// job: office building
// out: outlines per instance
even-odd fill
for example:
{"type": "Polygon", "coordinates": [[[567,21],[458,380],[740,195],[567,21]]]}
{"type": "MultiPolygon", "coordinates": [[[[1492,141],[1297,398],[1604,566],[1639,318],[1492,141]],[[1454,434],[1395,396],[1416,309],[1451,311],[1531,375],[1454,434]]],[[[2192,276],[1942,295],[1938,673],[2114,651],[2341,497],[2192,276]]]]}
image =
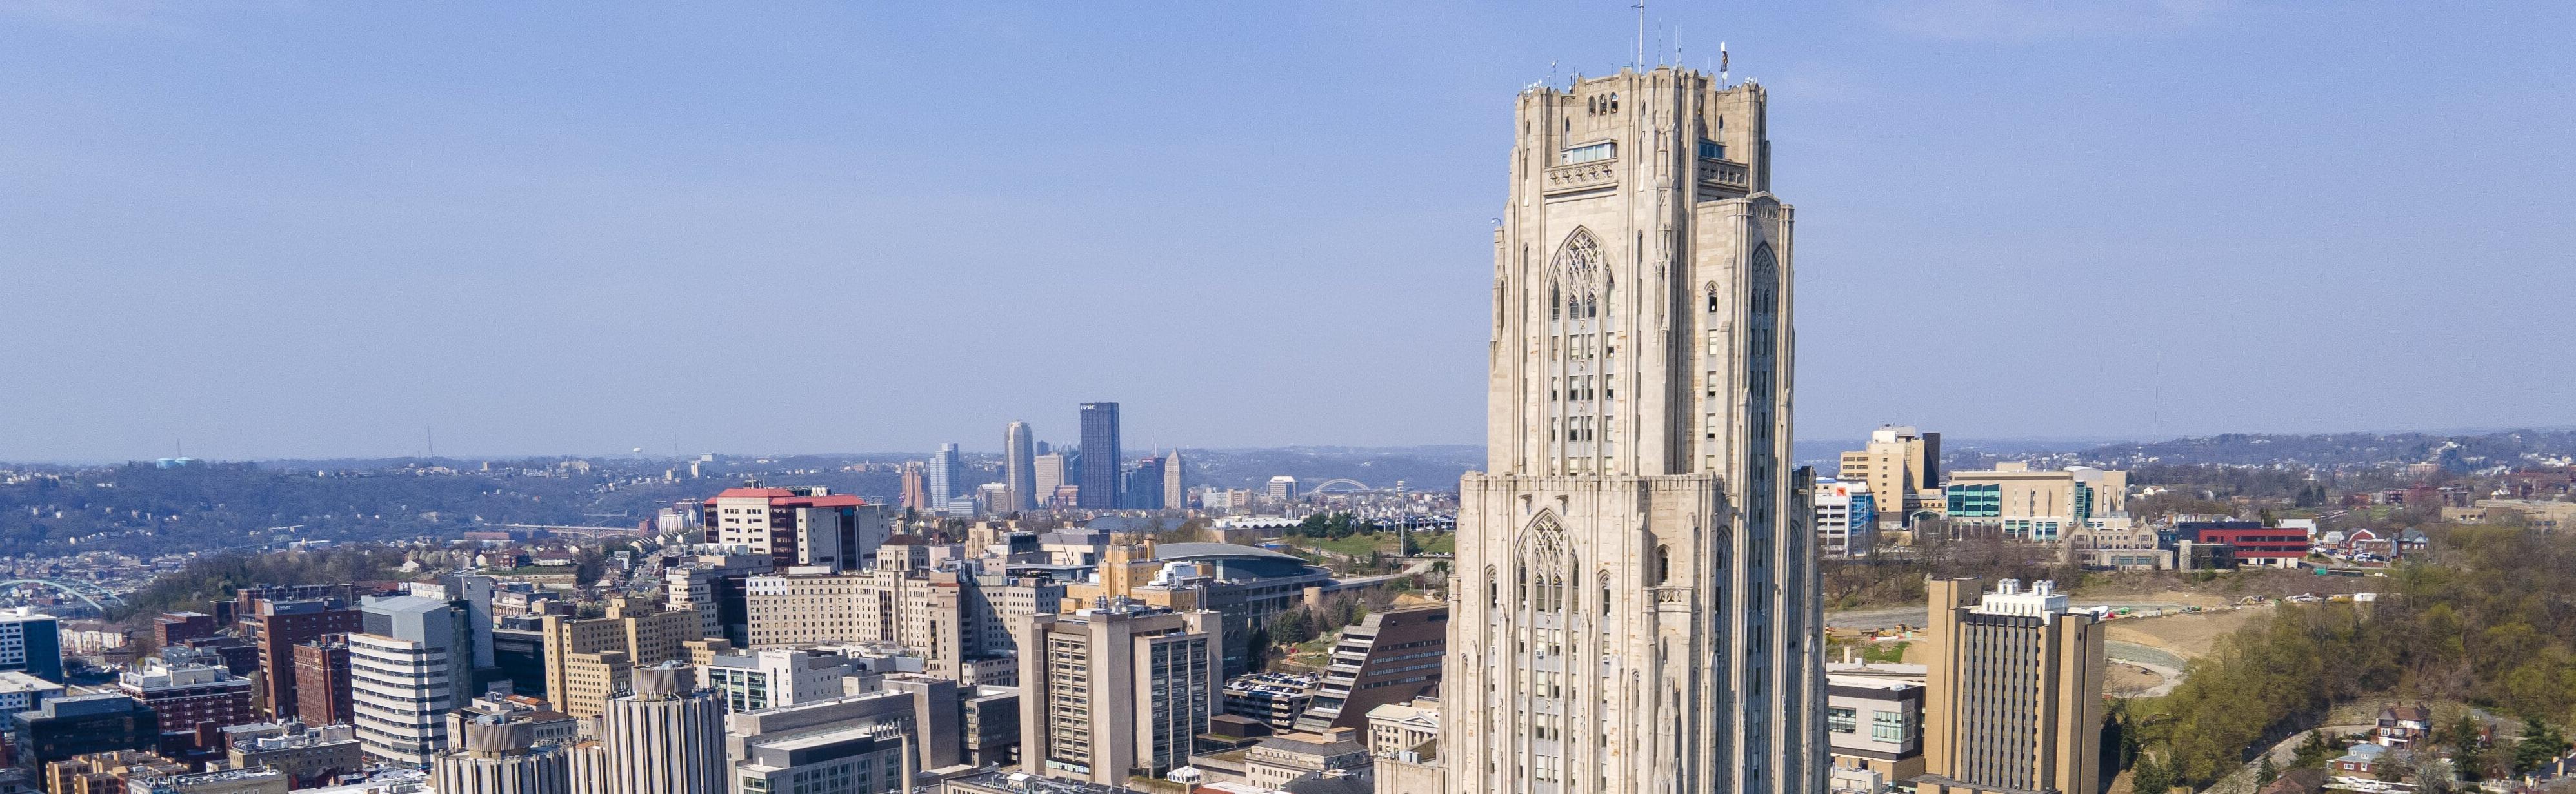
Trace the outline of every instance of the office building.
{"type": "Polygon", "coordinates": [[[1033,464],[1033,475],[1034,501],[1037,507],[1050,507],[1047,503],[1062,488],[1069,485],[1066,453],[1060,452],[1037,455],[1033,464]]]}
{"type": "Polygon", "coordinates": [[[1169,509],[1186,509],[1188,505],[1184,480],[1186,471],[1182,453],[1175,449],[1163,459],[1162,489],[1163,487],[1162,507],[1169,509]]]}
{"type": "Polygon", "coordinates": [[[1004,453],[1004,485],[1008,493],[1008,505],[1003,512],[1016,512],[1034,509],[1038,492],[1035,467],[1035,441],[1029,424],[1024,421],[1013,421],[1006,426],[1004,453]]]}
{"type": "Polygon", "coordinates": [[[1887,677],[1829,673],[1827,697],[1828,742],[1836,779],[1857,778],[1869,782],[1851,787],[1875,794],[1891,784],[1912,779],[1924,773],[1923,738],[1923,706],[1926,687],[1920,682],[1887,677]]]}
{"type": "Polygon", "coordinates": [[[705,688],[715,691],[729,712],[754,711],[838,697],[843,694],[843,677],[852,670],[848,659],[839,654],[815,649],[764,648],[735,654],[716,654],[700,669],[705,688]]]}
{"type": "Polygon", "coordinates": [[[1160,457],[1148,455],[1127,471],[1122,482],[1122,508],[1134,510],[1158,510],[1163,508],[1163,464],[1160,457]]]}
{"type": "Polygon", "coordinates": [[[1283,504],[1295,501],[1300,494],[1298,482],[1295,477],[1287,475],[1274,475],[1267,483],[1266,495],[1271,502],[1283,504]]]}
{"type": "Polygon", "coordinates": [[[1010,655],[1016,647],[1011,619],[1056,608],[1040,596],[1062,594],[1061,586],[1040,579],[985,575],[953,563],[934,565],[930,546],[905,535],[883,545],[871,570],[848,573],[830,573],[809,569],[792,569],[786,573],[752,577],[748,586],[749,647],[756,649],[855,643],[891,643],[922,656],[930,674],[952,678],[973,678],[967,671],[981,661],[1010,655]]]}
{"type": "Polygon", "coordinates": [[[664,610],[651,600],[611,597],[601,618],[577,619],[550,615],[540,619],[546,640],[546,692],[549,700],[566,713],[582,718],[599,717],[612,694],[627,688],[632,670],[687,658],[684,643],[701,638],[701,615],[693,610],[664,610]]]}
{"type": "Polygon", "coordinates": [[[362,608],[364,632],[347,634],[354,723],[364,751],[370,758],[413,766],[425,765],[448,745],[444,715],[458,702],[457,688],[471,685],[471,670],[460,643],[470,636],[462,625],[465,613],[447,602],[418,596],[370,597],[362,608]]]}
{"type": "Polygon", "coordinates": [[[232,635],[184,639],[161,650],[164,657],[174,663],[199,663],[223,666],[235,675],[253,679],[260,674],[258,648],[232,635]]]}
{"type": "Polygon", "coordinates": [[[296,716],[309,725],[349,724],[353,718],[348,644],[344,635],[327,635],[314,641],[293,645],[294,664],[291,675],[298,692],[296,716]]]}
{"type": "Polygon", "coordinates": [[[56,617],[35,612],[26,606],[0,611],[0,671],[22,671],[56,683],[63,683],[62,650],[59,622],[56,617]]]}
{"type": "Polygon", "coordinates": [[[977,766],[1017,766],[1019,762],[1017,750],[1021,735],[1019,690],[1012,686],[985,685],[968,688],[961,684],[959,695],[962,717],[959,729],[964,747],[964,763],[977,766]]]}
{"type": "Polygon", "coordinates": [[[2002,580],[1994,591],[1982,593],[1977,579],[1935,580],[1928,583],[1931,610],[1927,629],[1932,647],[1928,663],[1923,733],[1925,774],[1913,779],[1919,794],[2020,794],[2026,792],[2098,794],[2102,694],[2106,662],[2103,633],[2092,614],[2068,610],[2067,597],[2043,580],[2025,591],[2016,580],[2002,580]]]}
{"type": "Polygon", "coordinates": [[[1312,704],[1296,722],[1296,730],[1320,735],[1334,728],[1359,728],[1365,726],[1368,713],[1378,705],[1407,702],[1426,692],[1436,692],[1447,647],[1450,607],[1443,605],[1376,612],[1366,615],[1360,622],[1345,628],[1330,657],[1330,661],[1312,704]]]}
{"type": "Polygon", "coordinates": [[[899,480],[898,505],[903,508],[918,510],[933,510],[935,506],[929,495],[925,466],[919,461],[907,461],[903,466],[899,480]]]}
{"type": "Polygon", "coordinates": [[[2079,466],[2057,471],[2033,471],[2024,462],[2000,463],[1994,471],[1955,471],[1945,492],[1946,502],[1943,513],[1950,532],[1959,537],[1993,537],[2053,543],[2083,531],[2112,532],[2129,530],[2132,522],[2126,511],[2127,473],[2079,466]]]}
{"type": "Polygon", "coordinates": [[[463,724],[458,749],[437,756],[432,766],[432,783],[437,794],[572,794],[569,752],[556,743],[539,744],[532,725],[497,715],[487,715],[463,724]]]}
{"type": "Polygon", "coordinates": [[[1876,518],[1875,501],[1866,483],[1856,480],[1824,479],[1816,483],[1813,500],[1815,525],[1820,554],[1829,559],[1865,557],[1875,543],[1876,518]]]}
{"type": "Polygon", "coordinates": [[[245,636],[258,650],[261,675],[259,682],[261,698],[271,719],[293,719],[301,713],[296,682],[292,672],[295,646],[331,635],[363,631],[362,613],[337,596],[317,597],[252,597],[245,591],[241,623],[245,636]]]}
{"type": "Polygon", "coordinates": [[[12,714],[12,753],[19,766],[32,771],[44,769],[47,764],[85,754],[152,749],[159,741],[160,731],[157,713],[131,698],[121,695],[97,694],[53,698],[30,710],[12,714]]]}
{"type": "Polygon", "coordinates": [[[317,786],[340,775],[358,771],[368,763],[351,725],[306,725],[289,722],[284,724],[272,723],[227,731],[231,741],[227,756],[232,768],[266,767],[286,773],[292,785],[298,788],[317,786]]]}
{"type": "Polygon", "coordinates": [[[1442,757],[1456,794],[1519,791],[1614,792],[1646,791],[1809,792],[1823,788],[1822,640],[1807,471],[1791,469],[1792,210],[1771,193],[1764,88],[1678,68],[1658,67],[1520,92],[1510,194],[1495,235],[1486,467],[1462,479],[1449,669],[1443,671],[1442,757]]]}
{"type": "Polygon", "coordinates": [[[771,567],[820,566],[844,569],[855,568],[890,531],[890,518],[881,506],[868,505],[856,496],[831,494],[828,489],[817,487],[769,488],[745,487],[725,489],[707,503],[707,523],[713,541],[751,555],[769,557],[771,567]]]}
{"type": "Polygon", "coordinates": [[[1371,710],[1368,741],[1373,759],[1374,794],[1448,794],[1450,780],[1437,749],[1440,731],[1438,698],[1425,696],[1409,703],[1383,705],[1371,710]]]}
{"type": "Polygon", "coordinates": [[[158,659],[146,659],[139,667],[121,673],[115,687],[118,693],[131,698],[156,712],[161,734],[154,748],[168,757],[181,759],[224,752],[221,746],[200,746],[200,736],[211,741],[217,729],[260,721],[253,707],[252,683],[218,666],[194,665],[170,666],[158,659]]]}
{"type": "Polygon", "coordinates": [[[1879,528],[1893,533],[1910,527],[1922,511],[1915,509],[1927,500],[1937,500],[1941,482],[1940,434],[1906,426],[1885,425],[1874,431],[1865,449],[1842,452],[1837,480],[1860,483],[1874,496],[1879,528]]]}
{"type": "Polygon", "coordinates": [[[726,753],[723,706],[712,692],[698,688],[698,675],[689,665],[673,662],[632,670],[631,692],[609,700],[600,718],[599,740],[605,757],[606,794],[665,794],[669,792],[731,792],[726,777],[726,753]]]}
{"type": "Polygon", "coordinates": [[[449,736],[461,736],[469,722],[498,720],[528,724],[536,742],[574,742],[581,738],[585,721],[555,709],[544,700],[521,695],[486,694],[463,704],[446,715],[449,736]]]}
{"type": "Polygon", "coordinates": [[[1114,402],[1081,403],[1079,415],[1082,458],[1078,467],[1079,476],[1072,484],[1078,486],[1076,506],[1084,509],[1113,510],[1120,507],[1121,466],[1123,459],[1120,444],[1120,425],[1119,404],[1114,402]]]}
{"type": "Polygon", "coordinates": [[[1214,612],[1165,612],[1127,603],[1069,614],[1034,616],[1022,629],[1020,662],[1022,739],[1020,745],[1022,768],[1029,773],[1113,785],[1125,784],[1133,771],[1156,778],[1188,762],[1194,736],[1207,731],[1212,717],[1221,712],[1219,694],[1222,686],[1214,612]]]}
{"type": "Polygon", "coordinates": [[[928,494],[933,505],[944,505],[950,500],[962,493],[963,468],[958,445],[953,443],[943,443],[927,462],[925,479],[928,494]]]}
{"type": "Polygon", "coordinates": [[[728,715],[725,742],[736,791],[794,792],[801,781],[831,781],[830,786],[811,791],[859,794],[899,791],[907,765],[907,740],[916,753],[909,766],[927,769],[959,763],[958,706],[954,682],[914,676],[889,677],[890,688],[877,692],[728,715]],[[894,685],[909,681],[910,690],[894,685]]]}
{"type": "Polygon", "coordinates": [[[545,656],[545,635],[542,618],[524,615],[503,617],[493,631],[495,664],[494,677],[485,682],[487,687],[507,681],[511,692],[548,698],[548,680],[545,656]]]}
{"type": "Polygon", "coordinates": [[[0,672],[0,726],[6,726],[8,717],[16,713],[36,708],[47,700],[63,696],[67,688],[62,684],[46,680],[22,671],[0,672]]]}

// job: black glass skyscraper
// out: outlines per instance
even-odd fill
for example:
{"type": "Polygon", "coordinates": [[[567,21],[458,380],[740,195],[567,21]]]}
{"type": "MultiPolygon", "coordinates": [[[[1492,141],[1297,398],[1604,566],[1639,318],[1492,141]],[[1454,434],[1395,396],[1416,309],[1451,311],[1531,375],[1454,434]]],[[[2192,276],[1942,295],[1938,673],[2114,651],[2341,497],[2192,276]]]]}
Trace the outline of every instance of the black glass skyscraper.
{"type": "Polygon", "coordinates": [[[1076,506],[1091,509],[1116,509],[1120,506],[1121,466],[1119,404],[1114,402],[1081,403],[1080,410],[1081,456],[1076,506]]]}

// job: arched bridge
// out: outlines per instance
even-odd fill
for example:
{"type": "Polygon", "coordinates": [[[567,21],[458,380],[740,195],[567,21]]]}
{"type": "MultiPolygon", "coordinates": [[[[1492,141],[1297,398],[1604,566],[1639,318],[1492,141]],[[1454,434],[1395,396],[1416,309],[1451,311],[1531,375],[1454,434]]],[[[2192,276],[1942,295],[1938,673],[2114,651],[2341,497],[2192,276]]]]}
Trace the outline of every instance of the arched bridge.
{"type": "Polygon", "coordinates": [[[92,585],[88,585],[44,579],[9,579],[0,581],[0,587],[4,587],[25,584],[42,585],[68,594],[82,601],[103,614],[108,612],[107,606],[83,591],[84,587],[91,589],[98,589],[100,595],[106,596],[111,600],[119,600],[116,596],[92,585]]]}
{"type": "Polygon", "coordinates": [[[1345,492],[1355,492],[1371,490],[1368,486],[1358,481],[1345,478],[1336,478],[1323,481],[1308,489],[1307,493],[1316,494],[1326,493],[1329,489],[1337,487],[1346,487],[1345,492]]]}

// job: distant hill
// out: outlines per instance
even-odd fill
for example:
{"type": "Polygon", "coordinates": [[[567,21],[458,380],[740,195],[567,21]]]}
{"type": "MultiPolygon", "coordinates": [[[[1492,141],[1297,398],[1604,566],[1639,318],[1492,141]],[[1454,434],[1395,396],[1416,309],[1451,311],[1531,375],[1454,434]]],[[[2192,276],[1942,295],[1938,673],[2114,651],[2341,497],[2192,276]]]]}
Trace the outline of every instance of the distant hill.
{"type": "Polygon", "coordinates": [[[1945,465],[1953,469],[1987,468],[1997,461],[2025,460],[2040,468],[2085,465],[2109,468],[2136,468],[2152,465],[2180,466],[2187,465],[2293,467],[2332,471],[2387,469],[2415,463],[2432,463],[2457,471],[2567,464],[2576,458],[2576,429],[2532,429],[2456,434],[2420,433],[2229,434],[2153,442],[2126,442],[2066,449],[2021,449],[2004,451],[1945,441],[1945,465]]]}

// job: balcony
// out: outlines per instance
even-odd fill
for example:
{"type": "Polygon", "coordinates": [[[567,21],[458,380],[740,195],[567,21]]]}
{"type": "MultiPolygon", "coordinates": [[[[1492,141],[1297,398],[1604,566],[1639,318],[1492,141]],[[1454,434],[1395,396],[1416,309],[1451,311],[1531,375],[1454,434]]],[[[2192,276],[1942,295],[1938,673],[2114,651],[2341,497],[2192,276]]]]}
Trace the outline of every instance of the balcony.
{"type": "Polygon", "coordinates": [[[1738,194],[1750,192],[1749,167],[1744,164],[1726,160],[1702,157],[1696,160],[1696,177],[1704,191],[1713,188],[1720,191],[1730,191],[1738,194]]]}
{"type": "Polygon", "coordinates": [[[1587,191],[1615,186],[1617,182],[1617,159],[1608,159],[1550,167],[1542,172],[1542,194],[1548,196],[1587,191]]]}

